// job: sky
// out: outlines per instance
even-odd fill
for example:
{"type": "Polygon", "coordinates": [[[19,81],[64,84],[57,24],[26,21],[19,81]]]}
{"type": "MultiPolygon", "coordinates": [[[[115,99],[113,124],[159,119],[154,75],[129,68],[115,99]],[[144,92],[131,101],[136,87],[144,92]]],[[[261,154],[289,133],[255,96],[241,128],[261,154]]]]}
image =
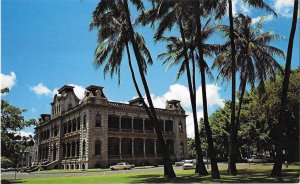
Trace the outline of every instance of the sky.
{"type": "MultiPolygon", "coordinates": [[[[10,93],[0,96],[12,105],[28,110],[24,115],[25,119],[38,118],[41,113],[51,113],[50,106],[54,95],[60,87],[66,84],[75,86],[75,93],[81,100],[86,87],[92,84],[104,87],[104,92],[109,101],[126,102],[137,96],[130,74],[125,53],[123,57],[121,68],[121,82],[118,86],[117,76],[111,78],[108,74],[104,79],[103,67],[96,69],[93,64],[94,52],[97,45],[97,30],[89,31],[89,25],[92,19],[92,13],[98,2],[93,0],[1,0],[1,89],[8,86],[10,93]]],[[[189,94],[185,74],[177,82],[175,78],[178,66],[165,71],[166,66],[162,66],[162,61],[157,59],[158,55],[165,51],[165,44],[161,42],[153,42],[154,31],[149,27],[137,27],[136,30],[142,34],[154,60],[154,64],[148,67],[147,78],[155,106],[163,109],[166,100],[178,99],[187,113],[187,129],[188,137],[193,137],[193,128],[189,94]]],[[[292,19],[293,0],[272,0],[266,1],[278,14],[277,18],[263,11],[257,10],[243,4],[241,0],[234,0],[234,13],[245,13],[252,18],[253,23],[257,22],[261,16],[266,16],[264,31],[272,31],[285,37],[285,39],[270,43],[275,46],[286,52],[292,19]]],[[[216,109],[224,105],[223,101],[231,98],[230,84],[224,84],[213,79],[207,79],[207,87],[209,114],[213,113],[216,109]]],[[[292,68],[299,67],[299,29],[297,29],[294,45],[292,64],[292,68]]],[[[198,118],[202,117],[202,98],[199,74],[197,80],[197,102],[198,118]]],[[[223,41],[221,35],[215,34],[208,42],[217,43],[223,41]]],[[[20,133],[26,135],[33,133],[35,127],[27,127],[20,133]]],[[[174,28],[167,35],[178,35],[178,29],[174,28]]],[[[133,18],[137,16],[136,11],[131,7],[133,18]]],[[[284,65],[284,59],[278,59],[279,64],[284,65]]],[[[206,58],[210,66],[213,58],[206,58]]],[[[222,23],[229,24],[226,16],[222,23]]],[[[212,71],[215,76],[217,71],[212,71]]]]}

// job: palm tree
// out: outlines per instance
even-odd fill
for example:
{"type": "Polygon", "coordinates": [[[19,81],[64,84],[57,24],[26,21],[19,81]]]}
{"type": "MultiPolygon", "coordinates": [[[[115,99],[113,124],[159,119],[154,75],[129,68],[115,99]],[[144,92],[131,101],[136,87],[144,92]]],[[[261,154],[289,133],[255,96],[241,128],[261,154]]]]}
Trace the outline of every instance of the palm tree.
{"type": "Polygon", "coordinates": [[[193,10],[194,20],[196,24],[196,34],[195,39],[199,54],[199,58],[198,61],[200,70],[201,80],[202,95],[203,103],[203,108],[204,120],[205,130],[207,138],[208,148],[208,153],[210,157],[211,161],[212,173],[211,171],[212,177],[212,178],[217,179],[221,178],[220,177],[216,158],[216,154],[213,143],[212,132],[209,124],[208,115],[207,99],[206,90],[206,86],[205,65],[204,56],[203,37],[205,37],[205,33],[202,31],[201,18],[206,16],[211,13],[211,12],[213,8],[214,4],[208,1],[204,1],[206,2],[199,0],[201,1],[194,1],[193,6],[193,10]]]}
{"type": "MultiPolygon", "coordinates": [[[[265,82],[268,79],[274,80],[278,72],[281,71],[281,66],[277,62],[275,58],[276,55],[284,58],[284,52],[277,48],[273,46],[268,45],[270,42],[281,38],[282,37],[276,34],[271,31],[265,32],[262,29],[264,17],[262,17],[256,26],[252,26],[251,18],[242,14],[238,14],[234,19],[234,25],[236,28],[234,32],[235,37],[236,51],[237,49],[236,58],[236,64],[237,70],[240,74],[240,84],[239,89],[240,93],[239,102],[236,120],[236,131],[234,136],[238,137],[237,136],[240,120],[240,114],[242,106],[243,98],[245,91],[247,82],[249,83],[253,89],[256,81],[259,84],[258,89],[263,90],[265,82]]],[[[230,64],[224,61],[230,60],[231,55],[230,48],[230,41],[227,41],[222,48],[223,52],[219,54],[214,63],[213,68],[216,67],[218,68],[220,72],[218,76],[223,76],[223,81],[232,77],[231,69],[230,64]]],[[[219,26],[220,30],[223,32],[225,37],[229,38],[230,33],[230,28],[227,26],[219,26]]],[[[236,153],[238,153],[238,145],[236,148],[236,153]]]]}
{"type": "MultiPolygon", "coordinates": [[[[231,98],[231,115],[230,132],[229,149],[228,170],[227,169],[228,174],[235,175],[237,174],[236,165],[236,158],[235,147],[237,147],[237,138],[238,137],[234,136],[236,131],[235,116],[235,109],[236,83],[236,79],[235,72],[236,74],[235,61],[236,57],[235,56],[236,54],[234,38],[233,12],[232,7],[232,0],[213,0],[212,3],[216,13],[216,18],[219,19],[224,16],[227,10],[227,1],[228,3],[228,8],[229,20],[230,30],[231,58],[231,74],[232,72],[231,89],[232,93],[231,98]]],[[[257,8],[264,9],[269,12],[273,13],[276,17],[277,16],[273,9],[267,5],[264,1],[265,0],[242,0],[246,3],[252,6],[257,8]]]]}
{"type": "MultiPolygon", "coordinates": [[[[163,37],[160,39],[166,41],[170,44],[167,45],[167,52],[160,54],[158,58],[165,58],[164,64],[172,61],[167,68],[176,64],[180,64],[180,68],[177,74],[177,79],[183,74],[186,69],[183,45],[183,42],[181,38],[171,37],[163,37]]],[[[185,33],[187,33],[186,43],[188,52],[189,60],[192,61],[192,69],[193,73],[192,77],[193,81],[192,87],[193,85],[194,94],[196,94],[195,76],[195,47],[197,46],[195,43],[195,38],[196,32],[189,29],[193,26],[192,25],[186,26],[185,33]]],[[[215,27],[209,26],[210,18],[201,31],[202,33],[202,45],[203,55],[208,56],[213,56],[211,55],[219,50],[219,45],[211,44],[207,44],[203,43],[215,32],[215,27]]],[[[209,148],[209,155],[211,159],[212,171],[212,177],[216,179],[219,178],[219,173],[215,157],[215,151],[213,147],[213,143],[211,133],[210,126],[204,122],[209,148]]],[[[212,78],[212,75],[207,64],[203,59],[200,64],[199,54],[196,54],[196,58],[198,59],[198,66],[201,72],[201,67],[203,67],[203,72],[206,71],[212,78]]],[[[206,89],[203,86],[202,89],[206,89]]]]}
{"type": "Polygon", "coordinates": [[[281,105],[279,119],[277,130],[277,138],[275,147],[276,153],[275,161],[272,172],[272,176],[281,176],[282,162],[283,161],[282,154],[283,143],[282,142],[283,125],[286,107],[288,87],[289,87],[289,80],[291,69],[291,62],[293,49],[293,45],[296,28],[297,24],[298,8],[298,0],[295,0],[294,3],[293,18],[292,23],[289,40],[287,52],[287,56],[285,70],[283,84],[283,89],[281,99],[281,105]]]}
{"type": "MultiPolygon", "coordinates": [[[[90,26],[91,29],[98,28],[98,40],[99,44],[95,51],[95,62],[96,66],[101,66],[106,60],[107,62],[104,68],[104,75],[110,70],[111,76],[115,73],[117,73],[120,82],[120,66],[122,59],[124,47],[126,48],[130,70],[135,87],[145,109],[154,125],[157,134],[159,145],[161,149],[164,163],[164,174],[171,178],[176,177],[175,173],[172,166],[160,128],[150,94],[145,75],[147,63],[152,64],[151,54],[146,47],[143,37],[134,31],[130,19],[130,15],[128,7],[128,2],[125,0],[121,1],[101,0],[93,13],[93,20],[90,26]],[[131,58],[129,48],[129,43],[132,44],[137,61],[140,74],[146,94],[148,102],[150,107],[148,107],[143,98],[137,83],[131,61],[131,58]]],[[[141,1],[133,0],[132,3],[140,10],[144,9],[141,1]]]]}
{"type": "MultiPolygon", "coordinates": [[[[195,80],[192,80],[191,73],[189,65],[188,48],[186,41],[186,34],[185,30],[186,26],[191,18],[192,18],[189,13],[191,9],[192,4],[187,1],[180,1],[164,0],[160,1],[153,1],[153,8],[150,10],[142,14],[137,21],[143,25],[150,23],[153,27],[155,20],[159,22],[156,30],[155,37],[156,40],[160,40],[165,31],[168,29],[170,30],[176,23],[179,28],[182,44],[182,55],[184,59],[184,63],[181,68],[185,68],[186,74],[187,75],[189,91],[192,109],[194,122],[195,136],[195,148],[197,157],[196,172],[202,175],[207,175],[208,173],[206,169],[203,161],[203,157],[201,154],[201,144],[199,134],[197,118],[195,86],[195,80]]],[[[193,76],[195,76],[194,71],[195,67],[193,67],[193,76]]]]}

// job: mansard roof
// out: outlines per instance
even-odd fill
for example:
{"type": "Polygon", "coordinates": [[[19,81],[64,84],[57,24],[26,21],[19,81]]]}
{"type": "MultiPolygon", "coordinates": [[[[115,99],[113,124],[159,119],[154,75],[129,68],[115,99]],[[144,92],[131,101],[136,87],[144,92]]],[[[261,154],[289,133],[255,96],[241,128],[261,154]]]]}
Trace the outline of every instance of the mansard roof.
{"type": "Polygon", "coordinates": [[[59,89],[58,90],[59,94],[60,94],[64,91],[69,92],[73,92],[73,90],[74,86],[65,85],[59,89]]]}

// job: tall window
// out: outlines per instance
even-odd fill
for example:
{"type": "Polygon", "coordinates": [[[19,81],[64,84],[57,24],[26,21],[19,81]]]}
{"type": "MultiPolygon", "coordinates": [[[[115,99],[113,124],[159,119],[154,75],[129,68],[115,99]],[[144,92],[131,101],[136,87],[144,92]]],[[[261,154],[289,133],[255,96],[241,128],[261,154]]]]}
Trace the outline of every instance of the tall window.
{"type": "Polygon", "coordinates": [[[83,156],[87,155],[86,154],[86,144],[85,140],[83,140],[82,153],[83,156]]]}
{"type": "Polygon", "coordinates": [[[97,114],[95,120],[95,126],[97,127],[101,127],[101,115],[99,114],[97,114]]]}
{"type": "Polygon", "coordinates": [[[86,128],[87,120],[87,118],[86,113],[83,117],[83,128],[86,128]]]}
{"type": "Polygon", "coordinates": [[[178,126],[179,131],[182,132],[183,130],[183,126],[181,121],[178,126]]]}
{"type": "Polygon", "coordinates": [[[57,126],[55,124],[54,129],[54,136],[57,136],[58,132],[57,126]]]}
{"type": "Polygon", "coordinates": [[[65,135],[67,132],[67,122],[65,122],[63,126],[64,132],[65,135]]]}
{"type": "Polygon", "coordinates": [[[101,155],[101,144],[100,140],[96,140],[95,143],[95,155],[101,155]]]}
{"type": "Polygon", "coordinates": [[[76,123],[76,119],[73,119],[72,122],[72,131],[76,131],[76,126],[77,128],[76,123]]]}
{"type": "Polygon", "coordinates": [[[72,125],[71,121],[68,121],[68,133],[72,132],[72,125]]]}
{"type": "Polygon", "coordinates": [[[180,146],[180,152],[183,156],[184,152],[184,145],[181,141],[180,146]]]}
{"type": "Polygon", "coordinates": [[[77,130],[80,130],[80,115],[77,119],[77,130]]]}

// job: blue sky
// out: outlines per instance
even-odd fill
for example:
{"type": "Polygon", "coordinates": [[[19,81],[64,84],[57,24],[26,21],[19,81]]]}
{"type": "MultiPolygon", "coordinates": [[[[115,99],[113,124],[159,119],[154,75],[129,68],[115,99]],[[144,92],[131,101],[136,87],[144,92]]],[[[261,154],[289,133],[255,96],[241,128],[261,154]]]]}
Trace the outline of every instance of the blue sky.
{"type": "MultiPolygon", "coordinates": [[[[97,44],[96,31],[90,31],[88,26],[91,20],[93,11],[99,1],[89,0],[65,0],[61,1],[55,0],[51,1],[43,0],[1,0],[1,7],[1,67],[1,87],[10,87],[10,93],[1,97],[8,100],[11,104],[29,110],[24,114],[26,119],[39,117],[41,113],[50,113],[50,106],[55,90],[66,84],[76,85],[75,92],[82,96],[85,87],[91,84],[103,86],[105,93],[109,100],[125,102],[137,96],[132,82],[127,64],[127,58],[125,54],[121,71],[121,84],[118,86],[117,77],[111,79],[108,74],[104,80],[102,68],[96,70],[92,63],[94,51],[97,44]]],[[[154,43],[152,38],[154,31],[149,28],[138,27],[137,29],[145,38],[148,47],[155,61],[153,65],[149,67],[147,78],[155,103],[159,107],[163,107],[166,99],[176,98],[180,100],[188,115],[187,121],[190,126],[192,119],[185,76],[175,82],[176,67],[165,72],[161,62],[156,59],[157,55],[165,50],[164,43],[154,43]]],[[[256,21],[258,16],[267,15],[264,29],[273,31],[287,38],[287,39],[271,43],[286,52],[287,48],[291,22],[291,15],[293,0],[273,0],[268,2],[278,13],[277,19],[262,11],[258,11],[244,5],[240,0],[234,2],[235,11],[247,13],[256,21]]],[[[207,80],[208,91],[209,113],[213,112],[218,106],[222,106],[222,101],[230,98],[230,86],[222,85],[219,81],[207,80]]],[[[296,68],[299,64],[299,28],[296,34],[292,67],[296,68]]],[[[197,105],[200,117],[202,109],[201,93],[199,89],[197,105]]],[[[220,42],[221,36],[215,35],[208,41],[213,42],[220,42]]],[[[33,126],[23,130],[27,132],[33,132],[33,126]]],[[[189,136],[193,132],[192,127],[188,126],[189,136]]],[[[176,29],[173,29],[170,35],[177,35],[176,29]]],[[[228,24],[228,20],[224,19],[223,23],[228,24]]],[[[284,64],[284,60],[280,59],[279,63],[284,64]]],[[[198,85],[200,80],[198,76],[198,85]]]]}

